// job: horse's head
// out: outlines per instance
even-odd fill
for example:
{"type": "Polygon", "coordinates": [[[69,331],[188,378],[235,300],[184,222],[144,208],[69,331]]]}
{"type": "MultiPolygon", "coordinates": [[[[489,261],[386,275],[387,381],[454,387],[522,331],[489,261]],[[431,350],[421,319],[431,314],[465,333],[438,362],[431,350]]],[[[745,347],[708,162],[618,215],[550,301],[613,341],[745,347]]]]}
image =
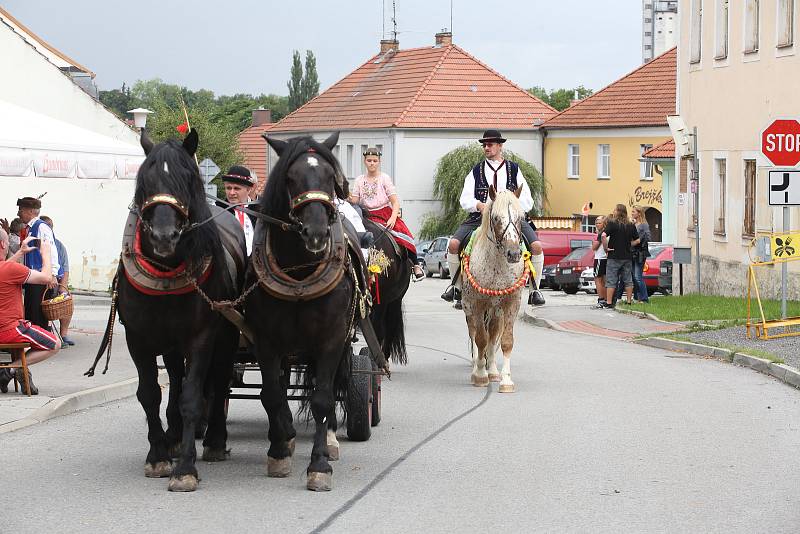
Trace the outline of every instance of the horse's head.
{"type": "Polygon", "coordinates": [[[320,144],[309,137],[301,137],[283,141],[264,136],[267,141],[280,158],[278,163],[270,175],[262,204],[263,211],[269,215],[280,217],[288,217],[295,225],[303,240],[306,249],[313,253],[322,252],[327,247],[330,235],[330,227],[339,215],[333,202],[335,197],[347,198],[348,192],[347,182],[332,152],[338,140],[338,132],[333,134],[320,144]]]}
{"type": "Polygon", "coordinates": [[[520,247],[521,227],[524,215],[518,199],[522,191],[521,185],[516,191],[506,191],[496,192],[494,186],[490,186],[489,191],[490,202],[484,211],[482,226],[485,228],[485,234],[498,250],[502,252],[509,263],[516,263],[520,261],[521,255],[520,247]]]}
{"type": "Polygon", "coordinates": [[[181,144],[175,140],[168,140],[155,146],[143,131],[141,141],[146,157],[138,172],[134,201],[141,223],[142,243],[147,255],[151,255],[158,259],[166,259],[174,256],[182,234],[190,225],[190,208],[197,203],[198,187],[202,192],[203,188],[196,163],[192,159],[198,145],[198,133],[193,129],[181,144]]]}

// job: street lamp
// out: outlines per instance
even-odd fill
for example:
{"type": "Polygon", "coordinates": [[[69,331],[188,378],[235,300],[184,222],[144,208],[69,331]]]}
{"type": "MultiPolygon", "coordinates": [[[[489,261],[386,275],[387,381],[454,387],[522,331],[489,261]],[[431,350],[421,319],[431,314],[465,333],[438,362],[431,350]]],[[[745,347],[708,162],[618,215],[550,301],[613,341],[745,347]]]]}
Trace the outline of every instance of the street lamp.
{"type": "Polygon", "coordinates": [[[148,115],[154,112],[147,109],[141,108],[137,108],[126,112],[133,115],[134,119],[134,125],[141,130],[145,128],[147,120],[148,115]]]}

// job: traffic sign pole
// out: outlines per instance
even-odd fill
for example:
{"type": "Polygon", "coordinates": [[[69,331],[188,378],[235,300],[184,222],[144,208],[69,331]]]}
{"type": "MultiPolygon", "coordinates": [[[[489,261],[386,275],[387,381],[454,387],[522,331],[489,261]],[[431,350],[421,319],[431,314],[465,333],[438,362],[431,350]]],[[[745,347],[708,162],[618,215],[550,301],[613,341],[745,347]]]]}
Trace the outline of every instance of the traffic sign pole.
{"type": "MultiPolygon", "coordinates": [[[[786,262],[783,262],[781,266],[781,315],[782,319],[787,319],[787,290],[788,266],[786,262]]],[[[783,206],[783,229],[787,234],[789,231],[790,219],[789,208],[788,206],[783,206]]]]}

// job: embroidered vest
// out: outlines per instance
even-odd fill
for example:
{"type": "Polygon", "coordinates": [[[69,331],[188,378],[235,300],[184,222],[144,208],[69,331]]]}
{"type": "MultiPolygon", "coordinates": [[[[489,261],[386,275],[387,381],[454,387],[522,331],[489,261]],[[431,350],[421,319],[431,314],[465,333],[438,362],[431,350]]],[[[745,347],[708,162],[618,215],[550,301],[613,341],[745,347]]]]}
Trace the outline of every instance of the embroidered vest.
{"type": "MultiPolygon", "coordinates": [[[[42,268],[43,262],[41,254],[38,249],[34,249],[24,255],[24,262],[25,266],[33,270],[39,271],[42,268]]],[[[39,238],[39,226],[44,222],[40,219],[35,221],[33,225],[30,228],[27,235],[35,238],[39,238]]]]}
{"type": "MultiPolygon", "coordinates": [[[[474,166],[472,171],[475,185],[474,194],[475,199],[485,204],[488,197],[489,184],[485,174],[485,161],[482,161],[474,166]]],[[[506,189],[512,191],[517,190],[517,178],[519,170],[519,166],[517,163],[507,160],[503,163],[507,166],[507,178],[506,189]]]]}

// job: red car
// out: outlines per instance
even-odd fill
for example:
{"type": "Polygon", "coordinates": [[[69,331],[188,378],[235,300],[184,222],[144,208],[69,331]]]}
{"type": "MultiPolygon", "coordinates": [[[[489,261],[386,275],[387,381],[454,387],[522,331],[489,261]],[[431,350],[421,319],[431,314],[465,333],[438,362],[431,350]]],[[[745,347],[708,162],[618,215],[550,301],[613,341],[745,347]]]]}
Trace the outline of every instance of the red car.
{"type": "Polygon", "coordinates": [[[582,247],[574,250],[560,260],[558,262],[555,272],[555,282],[566,294],[576,294],[580,287],[580,278],[581,274],[586,267],[593,267],[594,253],[590,247],[582,247]]]}
{"type": "Polygon", "coordinates": [[[665,295],[670,294],[671,288],[661,287],[659,283],[660,266],[662,260],[667,260],[671,261],[673,257],[673,246],[668,244],[658,243],[649,243],[649,249],[651,256],[647,259],[643,268],[643,277],[648,291],[648,295],[652,295],[656,292],[660,292],[665,295]]]}

